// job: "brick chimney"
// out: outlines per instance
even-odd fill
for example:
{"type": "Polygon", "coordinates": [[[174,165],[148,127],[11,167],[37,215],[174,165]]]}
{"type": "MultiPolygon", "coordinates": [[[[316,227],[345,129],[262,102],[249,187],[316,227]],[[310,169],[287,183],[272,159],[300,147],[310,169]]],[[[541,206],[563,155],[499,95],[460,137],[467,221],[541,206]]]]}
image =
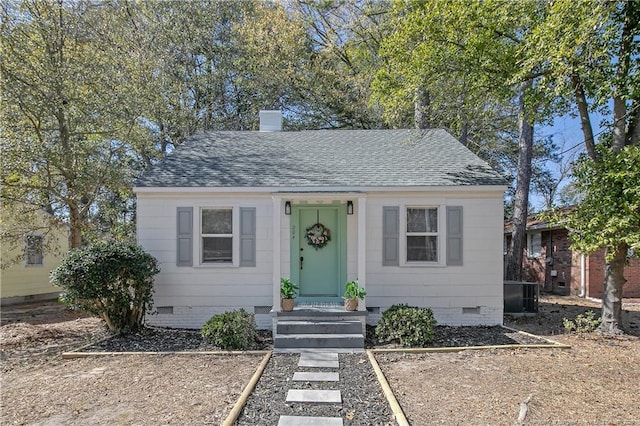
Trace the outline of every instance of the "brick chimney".
{"type": "Polygon", "coordinates": [[[259,112],[260,126],[259,130],[262,132],[278,132],[282,130],[282,114],[280,110],[260,110],[259,112]]]}

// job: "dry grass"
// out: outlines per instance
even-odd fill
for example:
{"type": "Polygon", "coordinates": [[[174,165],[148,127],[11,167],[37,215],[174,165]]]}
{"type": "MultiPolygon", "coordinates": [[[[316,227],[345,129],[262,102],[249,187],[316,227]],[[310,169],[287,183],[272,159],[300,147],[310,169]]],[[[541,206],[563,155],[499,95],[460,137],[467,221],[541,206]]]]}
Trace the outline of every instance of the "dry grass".
{"type": "MultiPolygon", "coordinates": [[[[597,335],[571,336],[562,334],[562,318],[571,318],[590,309],[598,311],[598,303],[575,298],[549,296],[542,299],[540,315],[532,318],[506,318],[507,325],[573,345],[571,350],[527,349],[479,351],[464,351],[459,353],[414,355],[386,354],[376,356],[410,422],[415,425],[440,424],[516,424],[522,402],[530,398],[525,424],[636,424],[640,418],[638,387],[640,380],[640,305],[625,305],[624,324],[631,335],[611,340],[597,335]]],[[[260,356],[154,355],[117,356],[63,360],[61,352],[106,335],[99,321],[67,310],[54,304],[37,304],[18,308],[3,308],[0,335],[2,346],[2,424],[67,424],[72,425],[99,424],[221,424],[260,361],[260,356]]]]}
{"type": "Polygon", "coordinates": [[[104,335],[100,321],[71,312],[50,304],[38,304],[26,313],[19,313],[3,307],[3,324],[0,330],[2,344],[3,371],[1,380],[2,400],[1,424],[39,424],[92,425],[131,424],[142,425],[173,424],[220,424],[226,417],[261,360],[261,356],[153,355],[125,355],[64,360],[60,356],[63,351],[104,335]],[[19,319],[32,322],[8,323],[19,319]]]}
{"type": "MultiPolygon", "coordinates": [[[[436,424],[517,424],[521,403],[530,398],[525,424],[637,424],[640,420],[640,405],[638,401],[638,385],[640,378],[640,339],[636,336],[608,338],[593,334],[580,336],[558,334],[562,329],[562,317],[572,318],[590,309],[598,311],[597,303],[574,298],[544,297],[541,304],[541,314],[537,317],[508,320],[509,325],[542,335],[552,336],[555,340],[571,345],[573,349],[534,349],[471,351],[447,354],[403,355],[380,355],[376,356],[411,424],[419,425],[436,424]]],[[[640,306],[626,306],[625,318],[626,326],[640,325],[640,306]]],[[[636,334],[638,328],[630,328],[636,334]]]]}

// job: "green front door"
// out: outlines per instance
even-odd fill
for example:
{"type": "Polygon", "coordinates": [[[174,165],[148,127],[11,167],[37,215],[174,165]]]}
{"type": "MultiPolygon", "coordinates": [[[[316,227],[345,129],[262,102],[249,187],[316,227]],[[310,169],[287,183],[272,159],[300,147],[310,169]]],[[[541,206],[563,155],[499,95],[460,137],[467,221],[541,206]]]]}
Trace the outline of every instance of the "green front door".
{"type": "Polygon", "coordinates": [[[346,227],[346,210],[340,205],[333,206],[294,206],[292,217],[292,239],[291,250],[292,278],[300,286],[298,301],[302,302],[319,301],[327,302],[338,301],[345,281],[346,273],[345,269],[346,243],[345,235],[346,227]],[[309,228],[321,224],[312,231],[320,238],[323,228],[329,231],[330,240],[322,247],[313,247],[305,236],[309,228]]]}

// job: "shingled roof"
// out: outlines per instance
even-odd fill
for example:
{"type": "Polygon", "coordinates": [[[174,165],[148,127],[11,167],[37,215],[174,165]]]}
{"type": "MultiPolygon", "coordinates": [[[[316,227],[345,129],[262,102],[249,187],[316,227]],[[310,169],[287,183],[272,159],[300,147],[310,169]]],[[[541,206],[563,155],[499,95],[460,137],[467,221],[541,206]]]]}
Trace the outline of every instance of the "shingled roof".
{"type": "Polygon", "coordinates": [[[325,130],[290,132],[204,132],[192,136],[162,161],[147,172],[136,182],[135,187],[169,187],[252,188],[270,187],[294,189],[300,187],[310,188],[341,187],[354,188],[365,187],[505,185],[503,177],[444,130],[325,130]]]}

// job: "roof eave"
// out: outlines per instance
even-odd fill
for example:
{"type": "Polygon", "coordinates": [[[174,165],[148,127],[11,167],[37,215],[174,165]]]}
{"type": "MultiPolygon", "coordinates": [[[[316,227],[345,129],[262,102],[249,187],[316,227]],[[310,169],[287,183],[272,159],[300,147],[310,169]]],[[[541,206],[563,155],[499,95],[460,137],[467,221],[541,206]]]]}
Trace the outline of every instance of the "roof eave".
{"type": "Polygon", "coordinates": [[[474,191],[480,190],[484,192],[503,192],[507,190],[507,185],[467,185],[451,186],[444,185],[440,186],[383,186],[355,187],[146,187],[133,187],[133,192],[137,194],[152,193],[224,193],[281,193],[285,194],[290,193],[335,193],[348,192],[352,193],[373,192],[461,192],[473,190],[474,191]]]}

